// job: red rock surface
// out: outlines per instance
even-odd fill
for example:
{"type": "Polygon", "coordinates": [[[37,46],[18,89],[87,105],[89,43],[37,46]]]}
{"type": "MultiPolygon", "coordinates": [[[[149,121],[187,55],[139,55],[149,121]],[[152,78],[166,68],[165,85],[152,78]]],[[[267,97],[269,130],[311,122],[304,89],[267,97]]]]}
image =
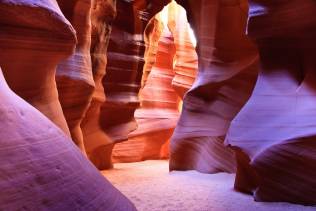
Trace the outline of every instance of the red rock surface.
{"type": "Polygon", "coordinates": [[[83,141],[83,137],[80,124],[90,103],[92,93],[94,89],[94,83],[92,73],[92,69],[90,53],[91,35],[91,12],[90,12],[92,1],[90,0],[57,0],[62,12],[76,30],[77,39],[77,43],[75,51],[70,57],[60,63],[58,66],[56,74],[56,79],[59,95],[59,99],[61,103],[65,117],[69,127],[72,139],[81,150],[85,154],[85,149],[83,141]]]}
{"type": "Polygon", "coordinates": [[[179,103],[179,99],[171,84],[174,76],[173,64],[175,52],[175,48],[171,34],[165,29],[159,41],[155,64],[152,68],[144,87],[140,92],[140,97],[141,107],[135,111],[135,116],[138,126],[137,130],[129,134],[129,140],[126,142],[116,144],[113,151],[113,158],[117,161],[137,161],[147,159],[158,159],[162,156],[160,154],[163,145],[171,136],[179,115],[178,109],[179,103]]]}
{"type": "Polygon", "coordinates": [[[139,94],[141,104],[140,108],[136,110],[135,115],[138,128],[129,135],[128,141],[116,144],[113,150],[113,158],[114,162],[130,162],[151,159],[156,159],[167,158],[169,153],[169,141],[178,120],[181,98],[178,97],[173,85],[177,70],[177,86],[181,93],[191,85],[197,69],[197,59],[193,44],[188,33],[190,29],[186,18],[184,9],[174,2],[167,6],[150,21],[145,31],[145,40],[146,46],[144,72],[142,79],[143,87],[139,94]],[[168,27],[172,30],[173,34],[169,31],[168,27]]]}
{"type": "Polygon", "coordinates": [[[260,74],[253,93],[245,106],[233,121],[228,134],[226,142],[236,148],[238,165],[235,188],[239,190],[252,193],[256,201],[284,201],[305,204],[316,204],[316,156],[316,141],[315,135],[316,131],[315,106],[316,99],[315,54],[315,33],[316,21],[315,17],[316,5],[314,1],[306,0],[300,1],[296,0],[287,2],[281,1],[272,2],[262,0],[250,1],[251,5],[249,14],[248,33],[257,43],[260,55],[260,74]]]}
{"type": "Polygon", "coordinates": [[[117,1],[117,17],[113,23],[113,27],[109,42],[108,55],[107,73],[103,81],[104,86],[106,90],[106,95],[107,99],[101,110],[102,117],[108,120],[103,122],[102,126],[106,132],[112,139],[114,141],[119,141],[126,140],[129,133],[136,129],[136,123],[134,117],[134,111],[139,105],[138,94],[143,70],[145,45],[144,44],[143,33],[148,21],[161,9],[163,5],[152,5],[153,2],[146,2],[140,0],[136,1],[117,1]],[[156,10],[150,10],[152,7],[156,10]]]}
{"type": "MultiPolygon", "coordinates": [[[[0,67],[0,131],[0,210],[136,210],[132,203],[108,182],[85,157],[74,143],[85,153],[98,169],[112,168],[112,149],[114,161],[127,162],[168,157],[169,140],[175,127],[171,142],[170,170],[197,170],[201,172],[212,173],[224,171],[233,173],[236,169],[235,189],[252,194],[256,201],[276,201],[316,205],[316,164],[315,119],[316,83],[315,69],[316,3],[312,0],[251,0],[248,20],[248,2],[244,0],[177,0],[187,11],[173,2],[161,13],[156,15],[170,0],[143,0],[127,1],[105,0],[0,0],[0,67]],[[194,40],[186,16],[194,29],[198,43],[196,56],[194,40]],[[181,98],[184,98],[180,119],[176,126],[181,98]],[[260,55],[260,73],[257,81],[257,64],[260,55]],[[258,50],[246,35],[245,30],[257,45],[258,50]]],[[[123,180],[129,189],[130,181],[123,180]]]]}
{"type": "Polygon", "coordinates": [[[116,13],[116,5],[114,0],[94,0],[91,11],[91,22],[92,26],[91,39],[91,48],[90,50],[91,54],[93,78],[95,83],[95,88],[92,97],[91,103],[82,122],[81,126],[83,133],[85,147],[89,158],[98,168],[102,169],[111,168],[112,164],[110,159],[112,147],[111,141],[110,139],[102,128],[100,122],[104,121],[100,113],[101,106],[105,101],[105,93],[102,80],[106,72],[107,58],[107,50],[111,29],[111,24],[115,17],[116,13]]]}
{"type": "Polygon", "coordinates": [[[196,50],[196,39],[194,34],[188,22],[187,18],[187,14],[184,8],[182,7],[174,1],[169,4],[168,27],[172,34],[176,48],[175,62],[174,66],[175,76],[172,81],[172,85],[180,97],[183,98],[185,93],[190,89],[196,77],[198,65],[198,60],[196,50]]]}
{"type": "Polygon", "coordinates": [[[141,0],[136,1],[118,1],[116,5],[117,15],[113,23],[109,43],[109,47],[107,52],[108,60],[106,71],[106,75],[102,80],[106,95],[106,101],[101,106],[93,103],[91,108],[87,115],[94,116],[91,121],[87,118],[91,125],[86,127],[86,133],[89,138],[91,144],[89,151],[95,151],[92,159],[99,169],[105,169],[111,167],[111,153],[114,143],[119,141],[126,140],[129,133],[136,129],[136,123],[134,119],[134,111],[139,106],[138,93],[142,74],[142,70],[144,62],[144,49],[143,33],[149,19],[164,7],[163,6],[169,1],[150,1],[146,2],[141,0]]]}
{"type": "Polygon", "coordinates": [[[247,1],[243,0],[236,0],[224,1],[218,0],[206,1],[202,0],[196,1],[191,0],[181,1],[179,3],[184,6],[187,11],[189,17],[189,21],[194,29],[198,44],[197,50],[199,63],[197,78],[191,89],[187,93],[184,98],[183,108],[179,122],[176,128],[171,141],[170,170],[183,170],[194,169],[203,172],[213,173],[222,171],[231,172],[235,172],[235,160],[233,151],[227,148],[223,145],[224,139],[231,121],[247,101],[252,91],[256,78],[256,74],[257,52],[255,47],[245,35],[245,31],[247,19],[247,1]]]}

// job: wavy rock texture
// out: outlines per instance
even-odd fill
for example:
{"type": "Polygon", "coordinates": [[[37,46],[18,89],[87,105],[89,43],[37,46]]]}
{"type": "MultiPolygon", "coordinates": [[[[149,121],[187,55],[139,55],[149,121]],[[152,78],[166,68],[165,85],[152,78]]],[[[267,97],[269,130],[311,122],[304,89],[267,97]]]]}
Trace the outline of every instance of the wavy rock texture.
{"type": "Polygon", "coordinates": [[[173,68],[173,64],[175,52],[175,48],[171,34],[164,30],[164,31],[158,45],[158,51],[156,57],[156,62],[152,68],[144,87],[140,92],[141,107],[135,111],[135,116],[138,128],[129,135],[129,141],[116,144],[113,151],[113,158],[117,161],[138,161],[146,159],[158,159],[162,157],[161,153],[163,145],[169,140],[175,127],[179,114],[178,108],[180,101],[172,86],[172,80],[175,74],[173,68]]]}
{"type": "Polygon", "coordinates": [[[69,130],[59,101],[58,96],[55,79],[55,75],[57,63],[69,56],[73,51],[76,40],[74,29],[62,14],[56,2],[51,0],[33,1],[13,0],[15,1],[2,0],[0,3],[0,64],[3,68],[6,79],[11,88],[20,96],[35,107],[44,114],[67,134],[70,136],[69,130]]]}
{"type": "Polygon", "coordinates": [[[58,3],[65,17],[69,20],[76,31],[77,37],[77,43],[75,51],[70,57],[60,63],[57,68],[56,77],[57,86],[59,94],[59,98],[71,135],[72,139],[85,155],[85,149],[83,141],[83,137],[80,124],[89,105],[94,88],[94,83],[92,73],[91,59],[90,55],[91,33],[91,12],[90,12],[92,1],[90,0],[57,0],[58,3]]]}
{"type": "Polygon", "coordinates": [[[190,29],[185,14],[185,10],[174,2],[167,6],[150,21],[145,31],[145,42],[146,46],[144,72],[142,79],[143,88],[140,92],[141,107],[135,111],[135,116],[138,127],[138,129],[129,134],[129,141],[116,144],[113,150],[113,162],[131,162],[149,159],[156,159],[167,158],[169,153],[169,141],[177,122],[179,115],[180,100],[174,88],[173,83],[176,78],[177,86],[181,93],[191,85],[197,69],[197,56],[195,52],[193,44],[188,33],[190,29]],[[173,33],[170,32],[168,28],[172,29],[173,33]]]}
{"type": "Polygon", "coordinates": [[[173,87],[181,98],[183,98],[185,93],[191,88],[196,78],[197,71],[198,67],[198,60],[196,50],[196,39],[187,19],[187,14],[184,8],[175,2],[177,1],[172,1],[168,7],[169,11],[168,20],[168,27],[172,34],[176,48],[175,62],[174,66],[175,76],[172,81],[173,87]]]}
{"type": "Polygon", "coordinates": [[[0,167],[1,177],[0,186],[1,190],[0,195],[0,210],[92,210],[119,210],[123,211],[130,210],[136,210],[132,203],[108,182],[98,171],[82,154],[67,136],[49,120],[42,114],[11,91],[5,81],[0,68],[0,98],[2,99],[0,103],[0,167]]]}
{"type": "Polygon", "coordinates": [[[316,100],[315,51],[316,5],[314,1],[306,0],[300,1],[296,0],[287,2],[279,1],[272,3],[268,1],[251,1],[249,16],[248,32],[258,44],[260,56],[260,74],[253,93],[246,105],[233,121],[228,134],[226,142],[236,148],[238,165],[237,176],[235,182],[235,188],[241,191],[253,193],[256,201],[282,201],[306,204],[316,204],[316,135],[315,104],[316,100]]]}
{"type": "Polygon", "coordinates": [[[257,52],[255,47],[245,35],[245,30],[247,18],[247,1],[243,0],[201,0],[197,1],[189,0],[177,1],[186,8],[189,17],[189,21],[194,29],[198,44],[197,48],[199,67],[197,78],[192,87],[184,97],[183,108],[179,121],[172,138],[170,149],[170,170],[183,170],[194,169],[202,172],[213,173],[222,171],[229,172],[235,172],[235,162],[233,150],[227,148],[223,145],[224,139],[231,121],[246,102],[250,95],[256,80],[257,72],[256,64],[257,62],[257,52]]]}
{"type": "Polygon", "coordinates": [[[116,7],[117,15],[113,24],[109,42],[108,53],[107,51],[108,61],[106,71],[106,75],[103,80],[103,85],[106,91],[106,101],[101,107],[95,106],[91,109],[95,113],[99,113],[99,120],[97,128],[101,128],[102,132],[92,134],[91,130],[86,132],[92,137],[102,135],[102,138],[94,139],[93,144],[90,149],[94,151],[96,156],[92,159],[99,169],[105,169],[111,167],[111,153],[114,143],[119,141],[126,140],[128,135],[131,131],[136,129],[136,123],[134,119],[134,111],[139,105],[138,94],[144,61],[144,48],[143,33],[149,19],[161,10],[168,0],[158,1],[145,1],[138,0],[136,1],[117,1],[116,7]]]}
{"type": "Polygon", "coordinates": [[[176,50],[174,61],[174,66],[175,76],[172,81],[173,87],[182,99],[184,95],[191,87],[196,77],[197,71],[197,56],[195,48],[196,42],[193,32],[188,22],[186,13],[185,9],[178,4],[174,1],[170,2],[164,9],[164,10],[159,13],[159,17],[151,20],[152,23],[149,23],[145,31],[145,35],[148,34],[148,42],[151,43],[151,50],[145,53],[145,57],[146,63],[144,67],[142,79],[142,87],[145,84],[152,67],[155,62],[155,56],[152,54],[155,54],[157,50],[157,44],[162,32],[163,27],[164,26],[160,24],[165,24],[169,31],[171,32],[176,50]]]}
{"type": "Polygon", "coordinates": [[[140,0],[136,1],[117,1],[117,16],[113,24],[113,29],[110,38],[108,52],[107,74],[103,81],[106,92],[107,99],[102,109],[101,115],[108,120],[104,123],[103,127],[107,134],[115,141],[119,141],[126,140],[129,133],[136,129],[136,123],[134,117],[134,111],[139,105],[138,94],[143,70],[145,49],[143,33],[148,21],[162,9],[165,1],[150,1],[146,2],[140,0]]]}
{"type": "Polygon", "coordinates": [[[105,102],[105,94],[102,80],[106,72],[107,56],[107,50],[111,29],[111,24],[116,15],[116,0],[94,0],[91,11],[91,22],[92,26],[91,39],[91,54],[93,78],[95,83],[95,89],[93,93],[91,103],[82,122],[81,126],[84,138],[84,143],[88,157],[98,168],[102,169],[111,168],[112,164],[110,159],[112,147],[112,142],[105,132],[102,128],[100,122],[105,121],[100,114],[101,105],[105,102]]]}

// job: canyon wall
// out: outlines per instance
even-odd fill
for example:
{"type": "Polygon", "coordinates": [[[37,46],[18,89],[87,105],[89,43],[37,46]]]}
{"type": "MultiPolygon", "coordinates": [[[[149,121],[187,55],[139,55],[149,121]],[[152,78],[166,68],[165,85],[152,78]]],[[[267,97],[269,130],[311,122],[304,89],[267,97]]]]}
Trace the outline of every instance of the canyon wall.
{"type": "Polygon", "coordinates": [[[155,14],[159,12],[168,1],[116,1],[116,16],[112,24],[111,34],[108,43],[106,73],[105,77],[98,78],[104,87],[106,99],[105,101],[100,91],[104,88],[99,87],[99,92],[94,93],[96,101],[91,103],[91,107],[86,114],[93,119],[86,118],[83,122],[85,140],[89,145],[87,150],[90,158],[99,169],[104,169],[112,167],[111,157],[112,149],[115,143],[127,140],[129,133],[137,128],[134,116],[134,111],[139,105],[138,95],[144,62],[144,50],[145,50],[143,33],[148,22],[155,14]]]}
{"type": "Polygon", "coordinates": [[[103,122],[103,128],[113,141],[119,141],[126,140],[129,133],[136,129],[136,123],[134,117],[134,111],[139,105],[138,95],[144,62],[144,55],[145,47],[143,34],[149,20],[164,7],[163,1],[135,1],[131,2],[123,1],[117,1],[117,16],[113,23],[113,27],[109,42],[108,55],[107,73],[103,81],[106,92],[107,99],[101,110],[101,114],[107,121],[103,122]]]}
{"type": "Polygon", "coordinates": [[[92,65],[92,73],[95,84],[95,88],[92,95],[91,103],[82,122],[81,126],[83,133],[85,149],[90,160],[100,169],[105,169],[113,167],[110,159],[112,147],[111,140],[102,128],[101,122],[106,121],[102,119],[103,117],[100,112],[102,106],[106,100],[104,87],[102,81],[106,73],[107,57],[107,50],[113,21],[116,15],[116,0],[95,0],[92,6],[91,13],[91,22],[92,26],[91,39],[91,49],[90,49],[92,65]]]}
{"type": "Polygon", "coordinates": [[[197,77],[192,87],[186,94],[183,101],[183,106],[181,115],[171,141],[170,152],[170,170],[187,170],[194,169],[202,172],[213,173],[222,171],[229,172],[234,172],[236,168],[235,161],[234,152],[223,144],[227,131],[231,121],[239,111],[249,98],[256,80],[257,74],[257,64],[258,54],[256,48],[245,34],[247,18],[247,0],[232,0],[228,1],[218,0],[179,0],[178,2],[186,9],[190,23],[194,30],[198,42],[197,49],[199,67],[197,77]]]}
{"type": "Polygon", "coordinates": [[[58,0],[59,7],[65,16],[70,22],[76,31],[77,41],[75,52],[68,58],[59,63],[56,74],[56,79],[60,101],[71,135],[72,139],[85,155],[85,149],[83,141],[83,137],[80,124],[90,103],[92,93],[94,89],[94,83],[92,75],[92,70],[90,54],[91,32],[91,8],[92,0],[58,0]]]}
{"type": "Polygon", "coordinates": [[[250,10],[246,0],[183,0],[173,1],[157,14],[170,0],[139,0],[131,1],[109,0],[0,0],[0,129],[0,210],[31,210],[38,209],[61,210],[135,210],[133,204],[107,181],[97,170],[111,168],[113,162],[129,162],[150,159],[170,158],[170,170],[196,170],[207,173],[226,172],[236,172],[235,190],[252,194],[256,201],[282,201],[309,205],[316,204],[316,141],[315,106],[316,100],[315,51],[316,3],[312,0],[272,1],[264,0],[249,0],[250,10]],[[89,158],[95,166],[90,163],[85,156],[89,158]]]}
{"type": "Polygon", "coordinates": [[[316,164],[316,143],[315,139],[316,129],[315,107],[316,99],[315,51],[316,5],[314,1],[306,0],[301,1],[295,0],[286,2],[282,1],[273,2],[262,0],[251,0],[247,32],[258,45],[260,57],[260,73],[254,90],[248,102],[232,122],[226,141],[227,144],[235,148],[237,153],[237,174],[235,182],[235,189],[253,194],[256,201],[284,201],[305,204],[316,204],[316,164]]]}
{"type": "Polygon", "coordinates": [[[0,64],[3,69],[3,73],[11,89],[20,96],[40,111],[58,126],[70,137],[70,133],[58,97],[58,93],[55,80],[56,66],[60,61],[73,53],[74,47],[76,41],[75,30],[61,12],[55,1],[3,1],[1,3],[1,39],[0,64]]]}
{"type": "Polygon", "coordinates": [[[196,50],[196,38],[187,18],[187,13],[185,9],[173,0],[168,6],[168,21],[167,25],[173,37],[176,50],[174,67],[175,75],[172,81],[172,85],[174,89],[177,93],[182,100],[185,93],[190,89],[194,82],[196,78],[198,66],[198,58],[196,50]]]}
{"type": "Polygon", "coordinates": [[[53,210],[77,210],[81,209],[88,210],[119,210],[123,211],[130,210],[136,210],[133,204],[106,180],[98,171],[82,154],[67,136],[48,119],[37,110],[11,91],[5,81],[0,69],[0,110],[1,114],[0,119],[0,163],[1,179],[0,186],[1,190],[0,195],[0,210],[42,210],[46,209],[53,210]]]}
{"type": "MultiPolygon", "coordinates": [[[[134,116],[138,126],[136,130],[129,134],[129,138],[127,142],[118,143],[113,150],[113,159],[119,162],[126,161],[138,161],[148,159],[157,159],[162,158],[160,154],[162,147],[168,140],[172,133],[178,118],[178,106],[179,100],[177,95],[171,85],[172,80],[174,76],[173,66],[173,62],[175,51],[175,47],[170,32],[164,29],[159,40],[157,53],[149,53],[155,57],[155,62],[151,69],[150,73],[143,88],[139,93],[140,99],[140,108],[137,109],[134,116]]],[[[147,59],[152,60],[152,58],[147,59]]],[[[147,61],[146,56],[145,59],[147,61]]]]}
{"type": "Polygon", "coordinates": [[[197,57],[193,42],[190,38],[190,27],[186,18],[185,10],[174,1],[169,4],[148,23],[145,32],[145,42],[146,46],[145,57],[145,64],[143,69],[142,84],[142,88],[139,94],[140,98],[140,108],[137,109],[134,115],[138,126],[136,130],[129,134],[129,141],[116,144],[113,150],[113,158],[114,162],[132,162],[150,159],[155,159],[168,158],[169,154],[169,141],[178,120],[182,94],[192,85],[197,68],[197,57]]]}
{"type": "Polygon", "coordinates": [[[56,65],[72,54],[76,44],[76,37],[74,29],[62,14],[56,2],[52,0],[36,1],[27,1],[17,0],[11,1],[1,0],[0,5],[0,63],[4,74],[0,71],[0,170],[1,174],[0,189],[0,210],[33,210],[37,209],[62,210],[76,210],[80,209],[89,210],[136,210],[133,204],[108,182],[98,171],[83,155],[70,139],[70,134],[59,102],[55,79],[56,65]]]}

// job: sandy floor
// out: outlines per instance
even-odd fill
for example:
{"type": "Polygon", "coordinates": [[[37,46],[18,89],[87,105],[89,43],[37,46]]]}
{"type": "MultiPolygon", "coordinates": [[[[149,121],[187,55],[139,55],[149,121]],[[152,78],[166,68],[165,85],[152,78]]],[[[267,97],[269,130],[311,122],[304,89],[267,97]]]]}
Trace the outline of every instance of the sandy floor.
{"type": "Polygon", "coordinates": [[[223,173],[210,175],[211,174],[203,174],[193,171],[168,173],[168,161],[145,161],[145,162],[122,164],[116,164],[114,169],[102,172],[110,181],[134,203],[139,211],[240,211],[312,211],[316,211],[316,207],[307,207],[285,203],[264,203],[254,202],[252,196],[250,196],[236,192],[232,189],[235,175],[223,173]]]}

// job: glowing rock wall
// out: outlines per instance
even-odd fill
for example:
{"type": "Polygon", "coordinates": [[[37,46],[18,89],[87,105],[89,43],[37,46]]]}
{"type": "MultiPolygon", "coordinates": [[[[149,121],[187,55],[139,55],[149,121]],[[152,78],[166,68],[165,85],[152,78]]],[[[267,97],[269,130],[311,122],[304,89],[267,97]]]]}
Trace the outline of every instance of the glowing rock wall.
{"type": "Polygon", "coordinates": [[[92,124],[97,123],[96,127],[99,132],[95,133],[87,127],[85,130],[91,144],[89,151],[94,153],[92,160],[97,167],[101,169],[105,169],[111,167],[111,155],[114,144],[121,141],[127,140],[129,133],[136,129],[136,123],[134,117],[134,111],[139,106],[138,93],[139,91],[144,61],[144,52],[145,48],[143,34],[144,30],[152,16],[159,12],[168,1],[152,1],[144,2],[140,1],[116,1],[116,17],[112,25],[112,29],[108,45],[106,74],[102,81],[105,91],[106,101],[100,106],[92,103],[92,107],[87,115],[93,116],[98,115],[97,119],[90,123],[92,124]]]}
{"type": "Polygon", "coordinates": [[[186,18],[185,10],[173,1],[168,5],[150,21],[145,31],[145,40],[146,46],[144,72],[142,79],[143,89],[139,92],[141,105],[136,111],[135,116],[138,128],[130,134],[127,142],[120,143],[116,144],[113,150],[113,158],[114,162],[129,162],[150,159],[156,159],[167,158],[169,154],[169,141],[178,120],[181,100],[180,96],[192,85],[197,68],[197,56],[195,51],[194,44],[189,34],[190,28],[186,18]]]}
{"type": "Polygon", "coordinates": [[[101,119],[104,117],[100,114],[100,110],[105,101],[105,92],[102,81],[106,73],[107,57],[107,50],[112,26],[111,25],[116,15],[116,0],[95,0],[92,6],[91,13],[92,34],[91,32],[91,52],[92,70],[95,87],[92,97],[91,103],[82,122],[81,127],[83,132],[85,149],[89,158],[98,168],[102,169],[111,168],[112,164],[110,159],[112,147],[110,139],[102,128],[101,122],[106,120],[101,119]]]}

